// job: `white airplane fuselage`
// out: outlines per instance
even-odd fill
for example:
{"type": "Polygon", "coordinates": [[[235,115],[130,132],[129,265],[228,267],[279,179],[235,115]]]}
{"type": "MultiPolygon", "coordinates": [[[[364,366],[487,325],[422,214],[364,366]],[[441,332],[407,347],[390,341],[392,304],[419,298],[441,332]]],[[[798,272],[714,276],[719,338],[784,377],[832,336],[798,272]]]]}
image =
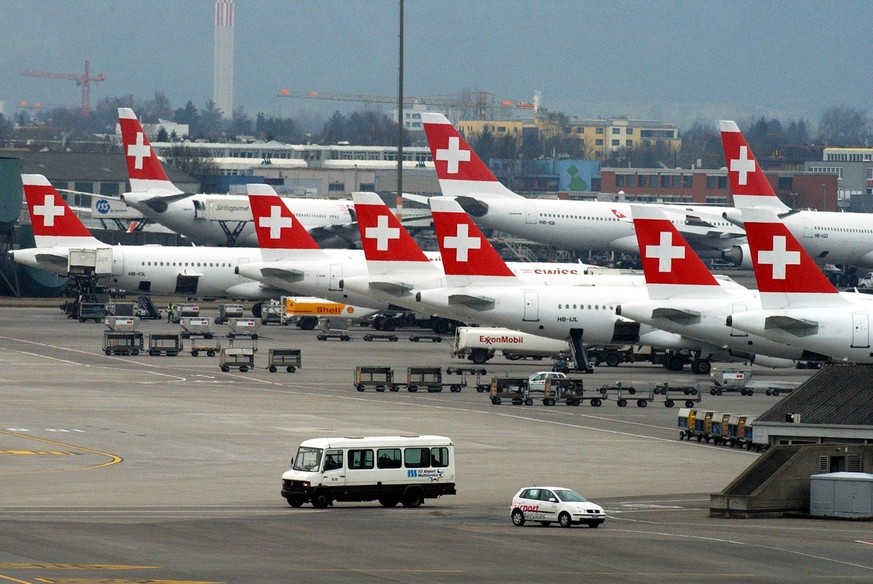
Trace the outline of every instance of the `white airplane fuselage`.
{"type": "Polygon", "coordinates": [[[873,349],[870,337],[870,324],[873,308],[866,308],[860,305],[848,305],[840,308],[834,306],[788,309],[763,310],[733,315],[731,321],[734,328],[768,338],[777,343],[781,343],[807,351],[828,355],[834,360],[862,364],[873,364],[873,349]],[[779,324],[784,319],[800,324],[807,323],[807,327],[785,327],[779,324]]]}
{"type": "MultiPolygon", "coordinates": [[[[263,299],[277,297],[277,291],[248,278],[236,274],[235,269],[238,265],[262,260],[261,250],[257,248],[221,248],[138,246],[105,246],[112,251],[111,273],[106,280],[110,286],[128,291],[164,295],[206,296],[263,299]]],[[[66,264],[41,261],[39,256],[52,255],[59,258],[68,255],[69,250],[90,247],[86,245],[62,248],[29,248],[12,251],[14,261],[27,265],[61,274],[67,274],[66,264]]]]}
{"type": "MultiPolygon", "coordinates": [[[[231,233],[235,238],[235,246],[257,247],[258,243],[251,217],[251,213],[247,196],[211,194],[193,194],[184,198],[174,198],[161,202],[161,195],[149,193],[126,193],[120,197],[125,203],[141,212],[147,218],[189,238],[195,245],[227,245],[231,233]]],[[[352,202],[345,200],[298,198],[282,198],[284,202],[307,230],[315,228],[353,223],[352,202]]]]}

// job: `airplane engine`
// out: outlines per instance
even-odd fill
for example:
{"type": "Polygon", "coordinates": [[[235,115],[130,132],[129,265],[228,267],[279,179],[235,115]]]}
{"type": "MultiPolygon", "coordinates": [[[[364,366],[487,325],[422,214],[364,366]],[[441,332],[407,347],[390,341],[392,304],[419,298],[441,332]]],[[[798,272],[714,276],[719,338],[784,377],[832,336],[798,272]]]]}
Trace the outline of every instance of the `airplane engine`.
{"type": "Polygon", "coordinates": [[[731,262],[736,266],[746,269],[751,269],[753,268],[750,251],[748,244],[738,245],[732,246],[730,250],[723,252],[723,259],[731,262]]]}
{"type": "Polygon", "coordinates": [[[789,368],[796,368],[796,362],[790,359],[771,357],[764,355],[756,354],[751,356],[750,362],[757,365],[774,369],[789,368]]]}

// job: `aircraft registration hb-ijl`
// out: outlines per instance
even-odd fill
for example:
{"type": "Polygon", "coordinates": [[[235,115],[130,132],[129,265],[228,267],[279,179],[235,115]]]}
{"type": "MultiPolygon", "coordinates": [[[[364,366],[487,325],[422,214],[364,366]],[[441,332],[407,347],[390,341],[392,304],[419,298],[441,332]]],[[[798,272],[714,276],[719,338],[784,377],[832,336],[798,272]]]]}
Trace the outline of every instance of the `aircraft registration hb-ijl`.
{"type": "MultiPolygon", "coordinates": [[[[435,113],[421,113],[422,120],[442,193],[446,197],[456,197],[461,205],[479,224],[534,241],[569,249],[613,251],[636,255],[638,250],[628,203],[612,202],[527,199],[503,186],[444,115],[435,113]]],[[[719,257],[738,240],[744,241],[745,235],[742,229],[721,216],[726,207],[691,207],[675,205],[660,205],[671,220],[702,257],[719,257]]]]}
{"type": "Polygon", "coordinates": [[[666,219],[658,208],[647,205],[632,205],[633,218],[650,300],[620,304],[615,311],[622,316],[706,343],[702,357],[692,361],[692,370],[698,373],[707,373],[710,367],[710,360],[726,351],[731,357],[767,367],[793,367],[796,361],[826,361],[828,357],[725,326],[726,319],[734,314],[761,309],[761,301],[757,292],[732,283],[728,285],[720,284],[671,223],[666,219]]]}
{"type": "Polygon", "coordinates": [[[71,250],[103,248],[112,253],[107,275],[109,286],[137,293],[150,294],[268,299],[278,296],[279,291],[264,286],[259,282],[235,274],[234,269],[239,264],[261,260],[261,251],[256,248],[210,248],[167,246],[111,246],[96,240],[46,178],[41,175],[22,175],[23,186],[37,247],[11,251],[10,256],[16,262],[60,274],[67,274],[71,250]]]}
{"type": "MultiPolygon", "coordinates": [[[[252,222],[247,196],[215,194],[195,194],[183,192],[170,181],[132,109],[119,107],[118,114],[130,183],[132,192],[120,196],[125,203],[141,212],[146,218],[187,237],[196,245],[224,245],[257,246],[257,240],[252,222]]],[[[351,202],[347,200],[300,198],[282,198],[304,225],[318,239],[342,247],[349,247],[349,238],[357,236],[351,202]]]]}
{"type": "Polygon", "coordinates": [[[741,210],[748,236],[754,270],[762,302],[762,310],[734,314],[728,318],[727,325],[805,350],[832,356],[833,360],[857,363],[873,363],[873,351],[870,340],[870,320],[873,313],[873,300],[867,294],[841,293],[832,285],[794,235],[771,209],[750,208],[741,210]]]}
{"type": "MultiPolygon", "coordinates": [[[[735,122],[731,121],[720,121],[719,125],[727,166],[730,186],[736,208],[724,211],[724,217],[742,226],[741,208],[764,207],[773,209],[788,229],[817,263],[873,267],[873,223],[869,214],[799,210],[793,210],[780,201],[735,122]]],[[[737,244],[730,252],[729,257],[735,264],[751,267],[748,244],[737,244]]]]}

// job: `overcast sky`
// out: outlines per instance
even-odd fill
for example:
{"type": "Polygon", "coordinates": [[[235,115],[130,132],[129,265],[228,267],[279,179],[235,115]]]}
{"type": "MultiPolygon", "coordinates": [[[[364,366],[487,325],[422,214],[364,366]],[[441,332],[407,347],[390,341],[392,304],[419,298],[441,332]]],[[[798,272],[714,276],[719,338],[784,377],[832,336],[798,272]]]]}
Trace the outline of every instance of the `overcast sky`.
{"type": "MultiPolygon", "coordinates": [[[[696,120],[709,123],[721,118],[744,120],[763,115],[785,120],[802,118],[816,124],[825,108],[840,104],[873,113],[873,3],[868,0],[716,1],[698,0],[646,1],[598,0],[407,0],[405,4],[405,95],[454,97],[463,89],[487,90],[500,99],[533,100],[534,91],[541,91],[544,108],[584,117],[628,116],[663,120],[685,126],[696,120]]],[[[0,0],[0,97],[9,115],[20,101],[40,101],[51,106],[79,106],[81,92],[74,82],[21,77],[21,69],[79,74],[88,58],[93,72],[105,74],[106,82],[92,88],[92,105],[102,98],[132,94],[136,99],[150,99],[157,90],[166,93],[174,107],[182,107],[189,98],[200,108],[212,97],[213,0],[145,0],[140,2],[101,0],[0,0]]],[[[276,97],[281,88],[372,95],[397,94],[398,0],[235,0],[235,103],[251,114],[294,115],[299,109],[358,109],[365,106],[276,97]]]]}

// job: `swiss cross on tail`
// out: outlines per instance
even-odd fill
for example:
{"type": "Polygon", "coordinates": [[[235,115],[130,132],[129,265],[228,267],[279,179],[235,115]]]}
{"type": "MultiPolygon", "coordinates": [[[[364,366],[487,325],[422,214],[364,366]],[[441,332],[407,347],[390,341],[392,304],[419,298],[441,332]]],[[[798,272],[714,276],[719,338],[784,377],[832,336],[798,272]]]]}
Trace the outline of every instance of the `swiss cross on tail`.
{"type": "Polygon", "coordinates": [[[761,293],[811,294],[838,294],[836,289],[793,235],[778,218],[772,209],[762,208],[742,209],[743,218],[758,286],[761,293]]]}
{"type": "Polygon", "coordinates": [[[367,261],[424,262],[429,265],[429,261],[418,245],[377,193],[352,193],[363,250],[367,261]]]}
{"type": "Polygon", "coordinates": [[[264,249],[320,249],[319,245],[299,222],[282,200],[269,186],[264,189],[257,188],[266,185],[247,185],[250,205],[259,246],[264,249]]]}
{"type": "Polygon", "coordinates": [[[662,284],[717,287],[718,283],[681,234],[657,207],[648,205],[632,205],[631,210],[647,284],[662,284]]]}
{"type": "Polygon", "coordinates": [[[772,187],[735,122],[731,121],[720,121],[719,126],[728,173],[729,182],[736,207],[763,206],[775,207],[781,211],[790,210],[776,196],[772,187]]]}
{"type": "Polygon", "coordinates": [[[56,190],[43,175],[22,175],[22,181],[34,235],[38,237],[77,237],[92,238],[92,235],[56,190]]]}
{"type": "Polygon", "coordinates": [[[435,230],[442,257],[444,271],[447,276],[459,275],[468,276],[515,276],[487,239],[455,200],[441,197],[431,197],[430,201],[435,230]]]}
{"type": "Polygon", "coordinates": [[[153,150],[150,143],[132,109],[128,108],[118,108],[119,121],[129,177],[132,181],[139,180],[151,180],[170,181],[153,150]]]}
{"type": "Polygon", "coordinates": [[[421,113],[422,121],[439,180],[446,179],[474,181],[497,181],[495,176],[472,150],[469,145],[443,114],[427,113],[421,113]]]}

